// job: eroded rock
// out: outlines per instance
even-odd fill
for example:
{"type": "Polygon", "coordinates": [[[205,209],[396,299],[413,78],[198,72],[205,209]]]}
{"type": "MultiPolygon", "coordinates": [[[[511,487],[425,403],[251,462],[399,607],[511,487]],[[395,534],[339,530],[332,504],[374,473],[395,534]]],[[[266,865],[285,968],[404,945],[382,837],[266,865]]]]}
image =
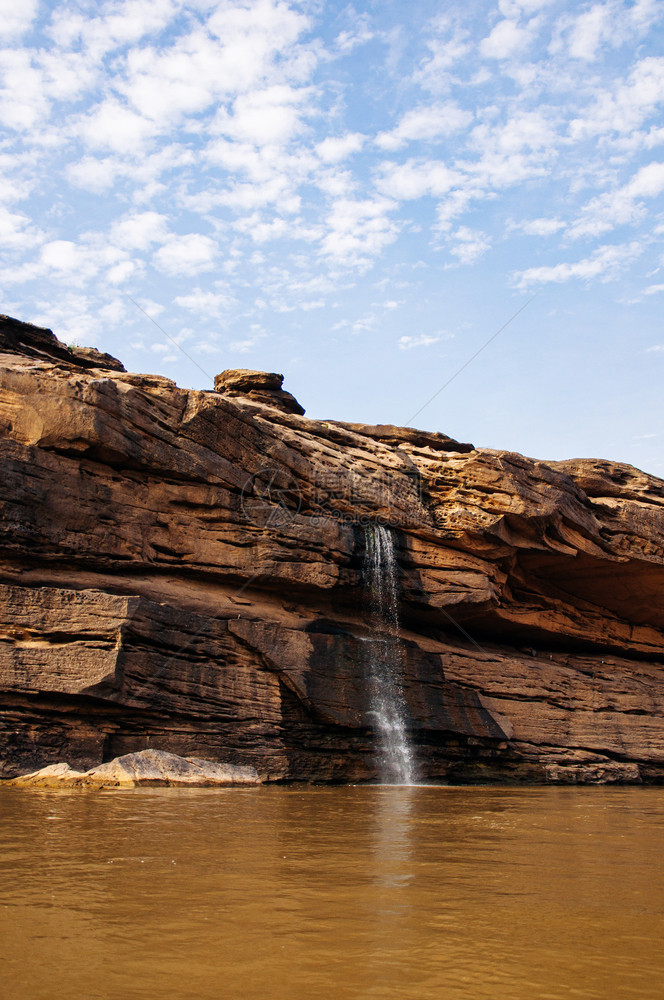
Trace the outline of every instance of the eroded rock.
{"type": "Polygon", "coordinates": [[[390,525],[398,561],[404,691],[422,779],[451,781],[664,781],[664,482],[628,466],[592,459],[548,464],[413,429],[314,421],[275,405],[281,375],[240,371],[221,373],[218,392],[184,391],[167,379],[63,362],[53,334],[11,321],[11,349],[0,357],[0,427],[3,473],[0,483],[0,775],[10,778],[66,759],[78,772],[147,748],[254,768],[272,780],[356,781],[376,779],[375,745],[366,681],[371,636],[364,587],[365,525],[377,521],[390,525]]]}
{"type": "Polygon", "coordinates": [[[216,392],[232,397],[244,397],[248,400],[270,406],[288,413],[304,415],[305,411],[292,394],[283,390],[282,386],[284,378],[283,374],[240,369],[226,370],[215,377],[214,383],[216,392]]]}
{"type": "Polygon", "coordinates": [[[224,787],[234,785],[256,785],[262,782],[255,768],[238,766],[195,758],[185,758],[163,751],[147,749],[142,751],[128,754],[83,772],[71,768],[68,763],[59,763],[11,780],[8,784],[17,787],[52,788],[133,788],[147,786],[185,787],[224,787]]]}

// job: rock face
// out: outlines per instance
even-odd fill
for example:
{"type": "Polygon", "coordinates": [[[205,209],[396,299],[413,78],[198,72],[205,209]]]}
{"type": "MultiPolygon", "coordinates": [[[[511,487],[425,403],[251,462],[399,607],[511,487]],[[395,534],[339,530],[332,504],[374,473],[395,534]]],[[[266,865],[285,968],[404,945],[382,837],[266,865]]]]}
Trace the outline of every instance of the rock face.
{"type": "Polygon", "coordinates": [[[375,743],[366,680],[372,637],[365,596],[366,525],[387,524],[397,551],[404,695],[421,779],[455,781],[631,782],[664,780],[664,482],[625,465],[593,460],[545,463],[406,428],[312,421],[281,406],[281,375],[231,371],[217,378],[218,391],[184,391],[166,378],[125,373],[108,355],[70,352],[48,332],[7,319],[0,329],[0,426],[3,453],[0,594],[0,773],[8,778],[65,760],[82,772],[145,748],[255,768],[272,780],[362,781],[376,779],[375,743]]]}

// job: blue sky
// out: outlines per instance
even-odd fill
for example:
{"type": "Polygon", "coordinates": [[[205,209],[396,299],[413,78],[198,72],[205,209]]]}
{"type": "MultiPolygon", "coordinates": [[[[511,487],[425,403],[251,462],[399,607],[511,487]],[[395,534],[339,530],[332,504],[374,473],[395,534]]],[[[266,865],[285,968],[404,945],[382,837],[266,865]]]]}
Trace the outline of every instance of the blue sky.
{"type": "Polygon", "coordinates": [[[208,388],[216,371],[236,367],[278,370],[312,417],[405,424],[522,305],[514,321],[416,417],[415,425],[477,443],[551,459],[591,456],[627,461],[663,477],[664,273],[664,4],[659,0],[505,0],[477,3],[381,0],[354,4],[287,0],[125,0],[79,3],[0,0],[2,143],[0,149],[0,222],[2,311],[52,328],[62,339],[111,351],[132,370],[163,373],[185,387],[208,388]],[[170,335],[164,336],[132,299],[170,335]]]}

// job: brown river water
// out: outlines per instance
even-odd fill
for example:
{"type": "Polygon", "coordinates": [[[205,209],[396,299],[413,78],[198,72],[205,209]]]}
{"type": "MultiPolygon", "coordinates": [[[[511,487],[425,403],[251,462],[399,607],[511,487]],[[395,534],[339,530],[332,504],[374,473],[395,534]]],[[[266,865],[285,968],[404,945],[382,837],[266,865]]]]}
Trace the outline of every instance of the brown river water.
{"type": "Polygon", "coordinates": [[[431,788],[365,787],[324,788],[274,787],[220,790],[52,791],[0,789],[0,996],[5,1000],[56,998],[290,1000],[388,998],[524,1000],[662,998],[664,994],[664,788],[431,788]]]}

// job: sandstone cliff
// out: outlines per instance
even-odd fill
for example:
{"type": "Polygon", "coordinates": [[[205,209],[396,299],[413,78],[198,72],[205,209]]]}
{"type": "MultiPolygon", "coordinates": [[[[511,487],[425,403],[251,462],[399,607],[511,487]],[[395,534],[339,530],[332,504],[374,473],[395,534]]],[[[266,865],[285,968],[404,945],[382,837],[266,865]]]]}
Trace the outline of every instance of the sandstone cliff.
{"type": "Polygon", "coordinates": [[[91,349],[67,349],[49,332],[5,318],[0,321],[0,427],[3,458],[0,587],[0,775],[10,777],[61,761],[83,770],[146,748],[256,768],[274,780],[355,781],[375,778],[375,748],[365,684],[368,625],[364,579],[365,526],[377,520],[389,525],[397,545],[404,691],[422,778],[432,780],[659,781],[664,769],[664,482],[625,465],[593,460],[546,463],[453,441],[444,435],[388,426],[310,421],[277,376],[240,371],[223,373],[213,391],[186,391],[165,378],[126,373],[119,361],[91,349]]]}

